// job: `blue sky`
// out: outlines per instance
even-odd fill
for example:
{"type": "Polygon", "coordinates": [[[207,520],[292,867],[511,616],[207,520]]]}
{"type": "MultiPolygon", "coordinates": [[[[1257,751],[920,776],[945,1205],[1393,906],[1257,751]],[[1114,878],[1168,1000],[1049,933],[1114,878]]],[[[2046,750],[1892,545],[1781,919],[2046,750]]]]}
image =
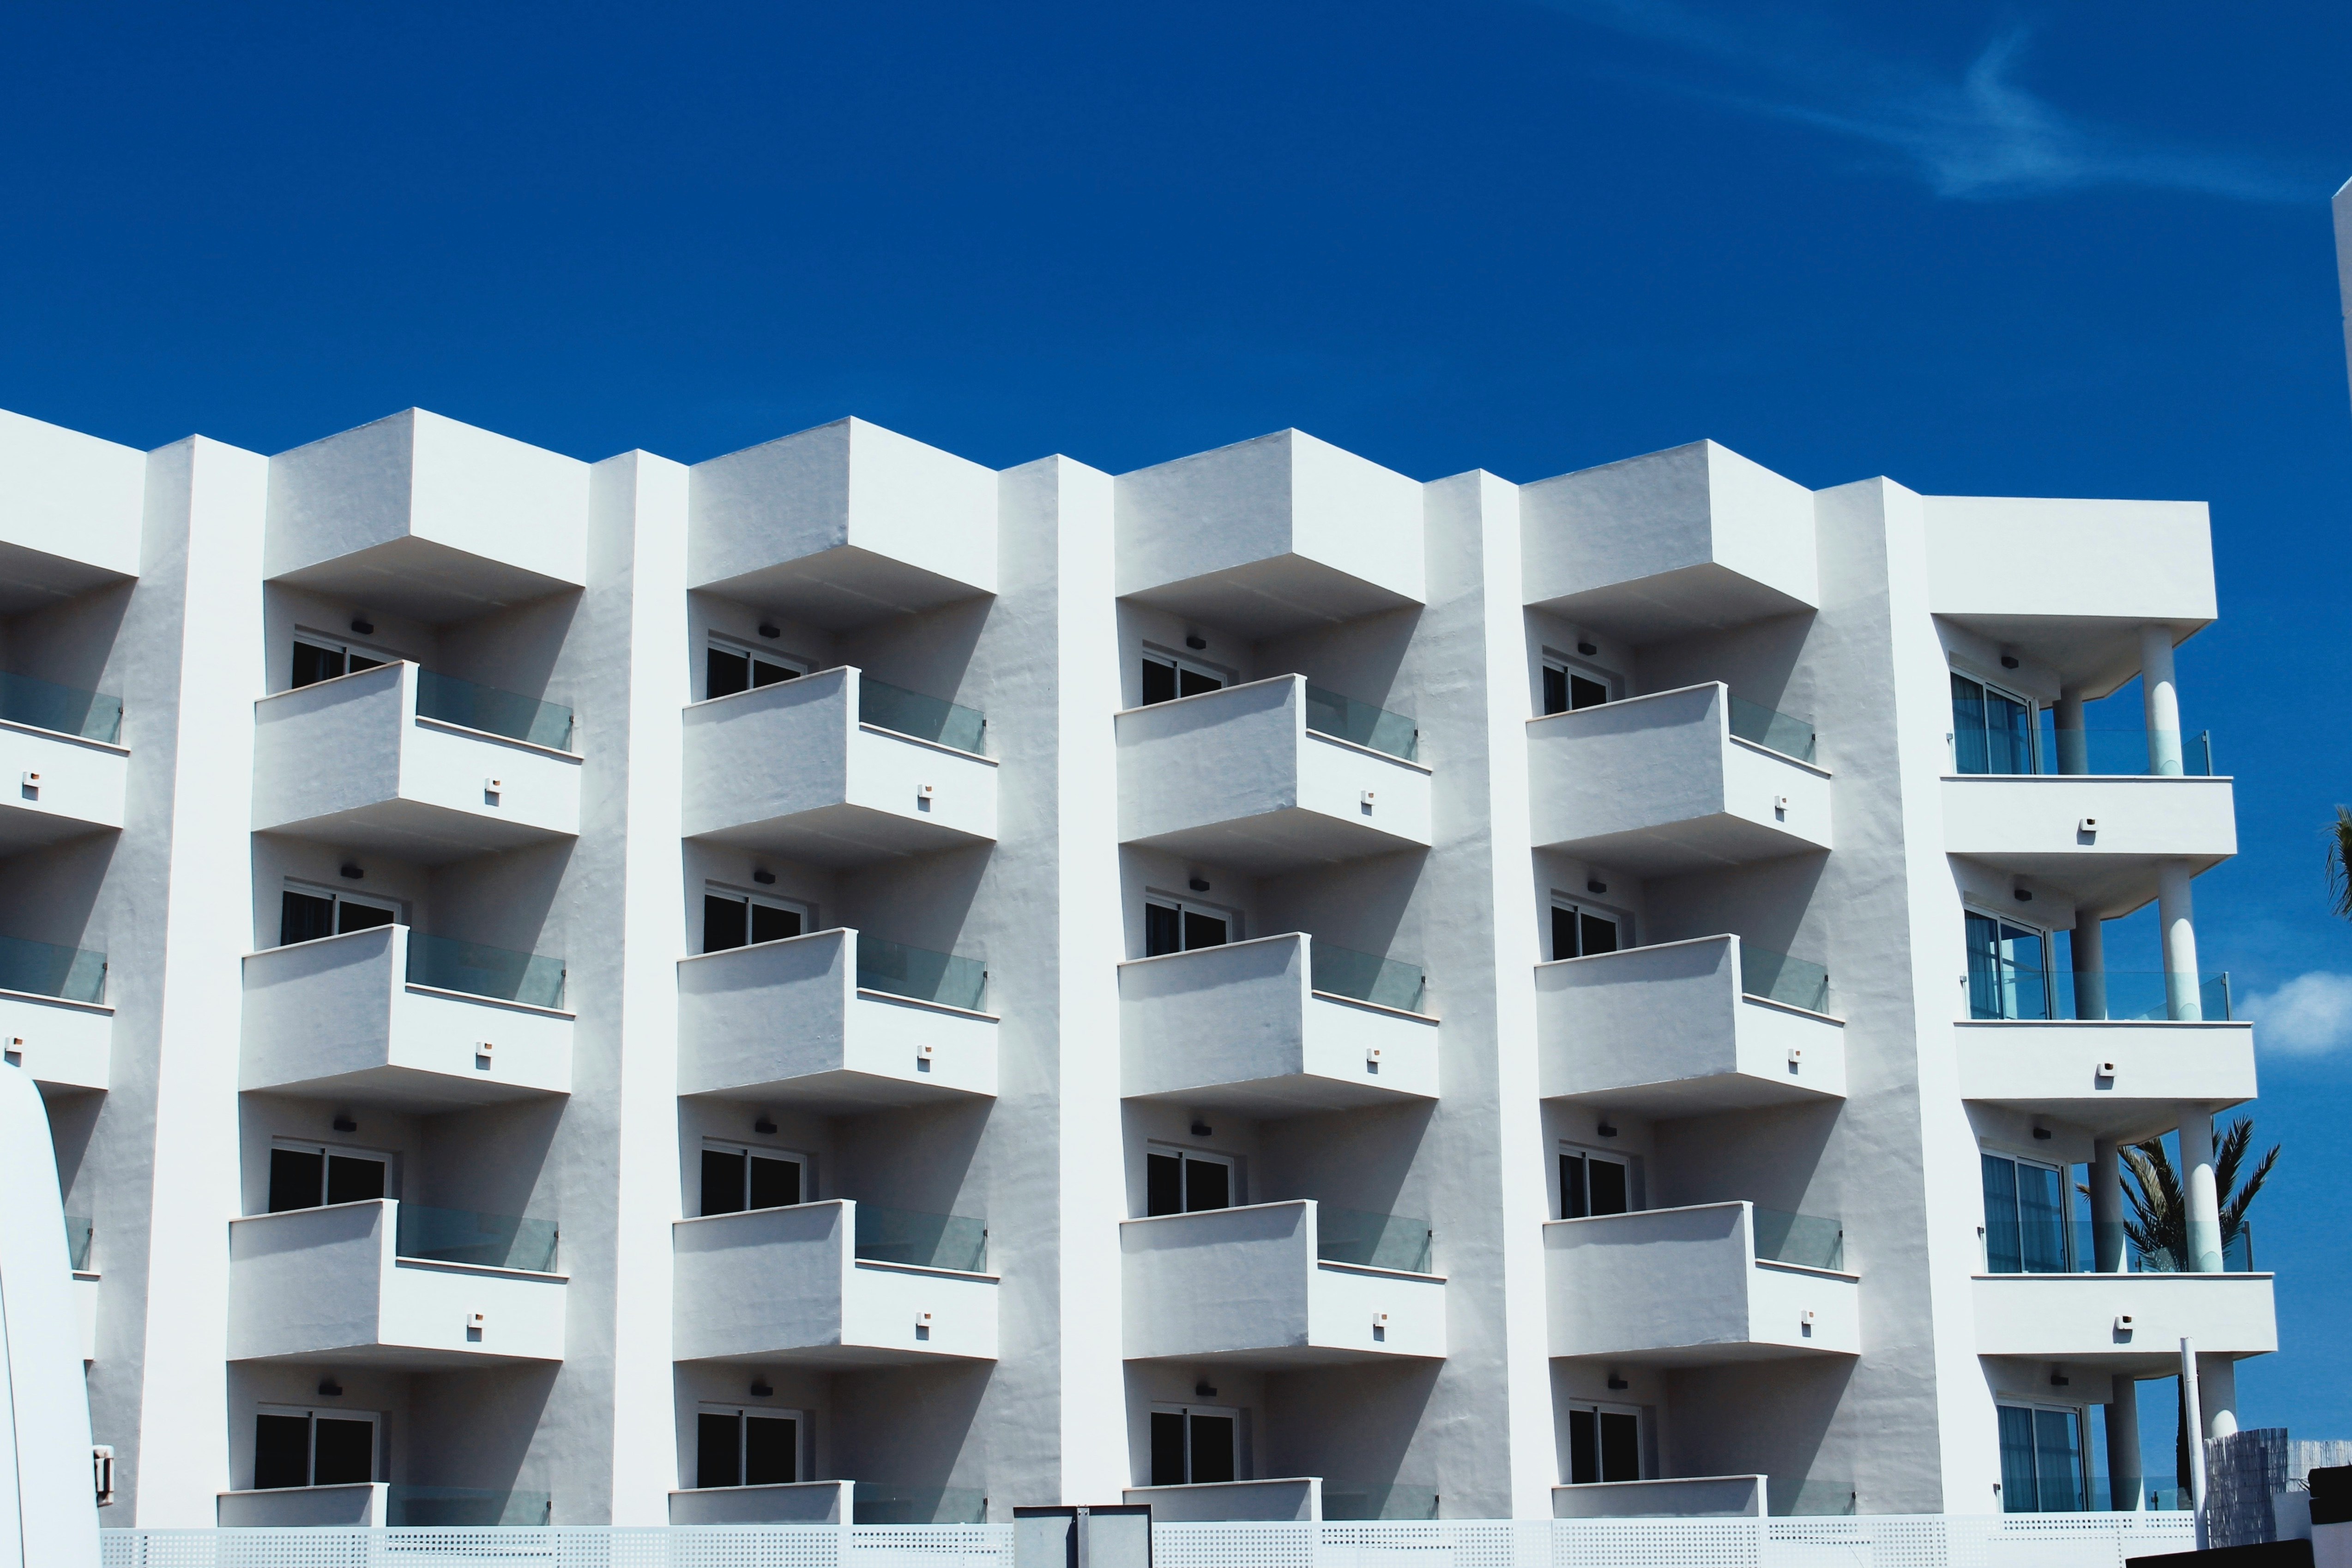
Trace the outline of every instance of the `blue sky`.
{"type": "MultiPolygon", "coordinates": [[[[636,446],[690,461],[852,412],[998,467],[1060,450],[1114,472],[1294,424],[1420,479],[1480,467],[1522,481],[1708,436],[1812,487],[1884,473],[1925,491],[2209,499],[2224,618],[2181,650],[2184,713],[2238,780],[2242,855],[2197,884],[2202,957],[2272,1005],[2259,1130],[2287,1151],[2257,1214],[2262,1263],[2278,1268],[2284,1352],[2243,1369],[2245,1420],[2352,1437],[2352,1347],[2335,1318],[2352,1270],[2342,1127],[2352,1113],[2352,926],[2327,916],[2319,828],[2352,793],[2352,729],[2343,707],[2352,432],[2326,198],[2352,167],[2352,16],[2340,4],[1891,5],[1654,0],[1045,6],[450,5],[16,7],[0,58],[0,405],[146,447],[194,431],[269,452],[415,404],[589,459],[636,446]]],[[[2155,953],[2143,916],[2110,952],[2155,953]]]]}

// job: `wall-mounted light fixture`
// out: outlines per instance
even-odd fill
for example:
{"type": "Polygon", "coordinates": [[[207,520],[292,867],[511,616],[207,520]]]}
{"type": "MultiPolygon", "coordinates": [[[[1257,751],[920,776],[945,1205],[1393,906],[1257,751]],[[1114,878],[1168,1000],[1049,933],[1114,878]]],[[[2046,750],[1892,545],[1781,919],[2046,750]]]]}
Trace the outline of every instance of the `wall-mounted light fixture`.
{"type": "Polygon", "coordinates": [[[347,1112],[339,1112],[332,1118],[331,1124],[332,1130],[338,1132],[355,1132],[358,1129],[358,1123],[347,1112]]]}
{"type": "Polygon", "coordinates": [[[1595,894],[1605,894],[1608,890],[1607,884],[1596,879],[1589,879],[1586,884],[1587,891],[1595,894]]]}
{"type": "Polygon", "coordinates": [[[1188,879],[1188,886],[1191,890],[1197,892],[1205,892],[1210,890],[1212,885],[1206,879],[1197,876],[1193,876],[1188,879]]]}
{"type": "Polygon", "coordinates": [[[365,874],[362,868],[354,862],[343,862],[339,868],[339,874],[343,878],[349,879],[363,879],[365,874]]]}
{"type": "Polygon", "coordinates": [[[764,638],[775,638],[781,635],[779,626],[763,620],[757,627],[758,634],[764,638]]]}
{"type": "Polygon", "coordinates": [[[1213,1129],[1204,1120],[1196,1116],[1192,1121],[1190,1127],[1191,1134],[1197,1137],[1207,1137],[1213,1135],[1213,1129]]]}
{"type": "Polygon", "coordinates": [[[1205,1398],[1214,1398],[1219,1391],[1204,1378],[1196,1381],[1194,1391],[1196,1396],[1205,1398]]]}
{"type": "Polygon", "coordinates": [[[321,1397],[333,1398],[341,1396],[345,1390],[332,1375],[321,1378],[317,1386],[317,1394],[321,1397]]]}
{"type": "Polygon", "coordinates": [[[777,1126],[769,1115],[763,1112],[754,1121],[754,1132],[764,1135],[773,1135],[777,1131],[777,1126]]]}
{"type": "Polygon", "coordinates": [[[1597,1125],[1596,1131],[1599,1136],[1606,1138],[1615,1138],[1620,1131],[1613,1123],[1604,1117],[1597,1125]]]}
{"type": "Polygon", "coordinates": [[[362,636],[373,636],[376,629],[373,624],[363,616],[356,616],[350,621],[350,629],[352,633],[362,636]]]}
{"type": "Polygon", "coordinates": [[[1586,641],[1580,641],[1576,646],[1579,654],[1589,657],[1596,655],[1598,651],[1596,645],[1586,641]]]}
{"type": "Polygon", "coordinates": [[[754,868],[751,873],[752,880],[757,884],[763,886],[772,885],[776,880],[776,876],[772,871],[763,868],[754,868]]]}
{"type": "Polygon", "coordinates": [[[1606,1387],[1612,1392],[1621,1392],[1629,1388],[1630,1384],[1616,1372],[1612,1371],[1607,1375],[1606,1387]]]}
{"type": "Polygon", "coordinates": [[[1197,634],[1188,634],[1185,639],[1185,645],[1188,648],[1195,651],[1205,650],[1208,646],[1206,639],[1197,634]]]}
{"type": "Polygon", "coordinates": [[[2000,657],[2000,665],[2004,669],[2012,670],[2017,669],[2021,663],[2015,656],[2005,654],[2000,657]]]}
{"type": "Polygon", "coordinates": [[[772,1395],[773,1390],[763,1375],[755,1375],[749,1386],[748,1392],[751,1397],[765,1398],[772,1395]]]}

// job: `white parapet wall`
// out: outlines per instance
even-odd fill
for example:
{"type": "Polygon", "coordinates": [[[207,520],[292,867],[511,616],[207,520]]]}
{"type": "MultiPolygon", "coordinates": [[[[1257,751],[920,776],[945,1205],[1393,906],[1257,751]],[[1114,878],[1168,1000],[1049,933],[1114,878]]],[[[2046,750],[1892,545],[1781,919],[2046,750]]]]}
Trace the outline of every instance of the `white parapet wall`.
{"type": "Polygon", "coordinates": [[[1545,1226],[1552,1354],[1557,1357],[1603,1357],[1658,1365],[1707,1365],[1808,1354],[1857,1355],[1862,1348],[1856,1276],[1839,1271],[1785,1265],[1758,1257],[1754,1206],[1742,1201],[1551,1222],[1545,1226]]]}
{"type": "Polygon", "coordinates": [[[2242,1021],[1969,1020],[1955,1022],[1955,1052],[1963,1099],[2055,1121],[2101,1138],[2127,1142],[2159,1134],[2177,1124],[2179,1104],[2197,1101],[2221,1110],[2245,1102],[2256,1093],[2256,1068],[2252,1024],[2242,1021]]]}
{"type": "Polygon", "coordinates": [[[2273,1352],[2277,1347],[2273,1277],[2267,1274],[2053,1273],[1980,1275],[1973,1281],[1977,1351],[1979,1355],[2029,1357],[2126,1367],[2143,1376],[2159,1375],[2167,1363],[2178,1367],[2182,1339],[2193,1340],[2200,1355],[2247,1356],[2273,1352]]]}
{"type": "Polygon", "coordinates": [[[10,1066],[18,1067],[47,1091],[103,1090],[110,1086],[115,1009],[103,1004],[76,1002],[23,993],[0,991],[0,1057],[10,1066]]]}
{"type": "Polygon", "coordinates": [[[62,842],[124,826],[129,751],[121,746],[0,721],[0,851],[12,852],[30,847],[62,842]]]}
{"type": "Polygon", "coordinates": [[[135,577],[139,572],[147,459],[143,452],[0,409],[0,576],[8,584],[0,602],[12,614],[135,577]]]}

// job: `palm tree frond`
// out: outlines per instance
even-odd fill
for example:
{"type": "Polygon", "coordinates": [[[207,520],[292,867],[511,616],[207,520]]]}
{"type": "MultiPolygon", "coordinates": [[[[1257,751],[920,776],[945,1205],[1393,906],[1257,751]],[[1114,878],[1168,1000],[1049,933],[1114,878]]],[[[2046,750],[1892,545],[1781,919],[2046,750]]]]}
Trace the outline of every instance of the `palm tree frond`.
{"type": "Polygon", "coordinates": [[[2332,911],[2341,917],[2352,920],[2352,809],[2339,805],[2336,820],[2327,830],[2328,846],[2326,855],[2332,911]]]}

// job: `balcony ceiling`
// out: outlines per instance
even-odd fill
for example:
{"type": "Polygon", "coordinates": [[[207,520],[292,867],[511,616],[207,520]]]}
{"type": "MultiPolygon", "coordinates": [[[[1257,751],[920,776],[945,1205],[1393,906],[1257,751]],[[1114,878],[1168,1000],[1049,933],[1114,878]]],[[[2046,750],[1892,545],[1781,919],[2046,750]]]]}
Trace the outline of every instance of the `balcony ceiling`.
{"type": "Polygon", "coordinates": [[[694,586],[698,589],[772,612],[782,617],[838,633],[857,630],[889,619],[987,596],[984,590],[898,559],[849,544],[822,552],[694,586]]]}
{"type": "Polygon", "coordinates": [[[289,824],[255,824],[255,830],[331,845],[342,851],[390,856],[420,866],[439,866],[481,855],[556,842],[567,837],[486,814],[478,816],[407,799],[394,799],[289,824]]]}
{"type": "Polygon", "coordinates": [[[134,579],[100,566],[44,552],[11,542],[0,542],[0,616],[13,616],[52,605],[110,585],[131,583],[134,579]]]}
{"type": "Polygon", "coordinates": [[[271,581],[354,604],[363,608],[436,626],[464,620],[578,587],[520,567],[458,551],[433,541],[408,536],[285,573],[271,581]]]}
{"type": "Polygon", "coordinates": [[[1414,606],[1407,596],[1294,552],[1274,557],[1125,595],[1128,599],[1255,641],[1414,606]]]}

